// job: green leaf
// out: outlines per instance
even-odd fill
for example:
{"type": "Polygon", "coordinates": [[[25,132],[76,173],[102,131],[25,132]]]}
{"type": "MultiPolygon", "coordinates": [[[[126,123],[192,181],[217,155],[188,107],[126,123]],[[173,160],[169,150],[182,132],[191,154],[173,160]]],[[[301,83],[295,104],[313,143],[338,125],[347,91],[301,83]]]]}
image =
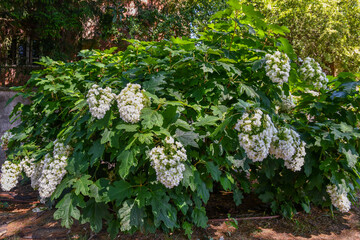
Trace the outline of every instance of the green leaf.
{"type": "Polygon", "coordinates": [[[89,186],[89,197],[94,198],[96,202],[101,202],[108,203],[110,200],[108,194],[110,180],[104,178],[100,178],[94,183],[89,186]]]}
{"type": "Polygon", "coordinates": [[[125,132],[137,132],[139,127],[139,125],[137,124],[120,124],[116,126],[116,129],[121,130],[125,130],[125,132]]]}
{"type": "Polygon", "coordinates": [[[192,129],[191,127],[188,123],[181,119],[177,119],[175,123],[174,124],[175,126],[180,127],[186,130],[191,131],[192,129]]]}
{"type": "Polygon", "coordinates": [[[294,51],[291,44],[289,42],[286,38],[280,37],[282,38],[278,38],[278,39],[281,43],[283,45],[279,46],[279,50],[281,50],[287,54],[290,59],[295,60],[296,60],[297,56],[294,51]]]}
{"type": "Polygon", "coordinates": [[[147,200],[149,200],[151,197],[151,193],[147,187],[139,187],[134,190],[134,195],[136,195],[136,197],[135,201],[140,208],[145,207],[147,200]]]}
{"type": "Polygon", "coordinates": [[[121,220],[121,231],[130,231],[133,226],[139,229],[143,227],[144,225],[144,218],[147,216],[143,208],[139,208],[134,201],[134,200],[130,199],[130,200],[125,201],[122,207],[122,208],[119,209],[118,213],[121,220]]]}
{"type": "Polygon", "coordinates": [[[341,147],[341,151],[345,156],[347,160],[349,168],[350,167],[354,167],[358,161],[359,155],[356,150],[354,146],[344,145],[342,146],[341,147]]]}
{"type": "Polygon", "coordinates": [[[68,193],[58,202],[56,206],[57,209],[54,213],[54,219],[57,220],[61,219],[61,225],[67,228],[71,228],[70,227],[73,223],[73,218],[79,220],[80,216],[80,212],[77,206],[83,206],[83,199],[77,196],[73,193],[68,193]]]}
{"type": "Polygon", "coordinates": [[[218,169],[220,168],[213,163],[215,162],[206,162],[206,164],[207,172],[211,174],[212,178],[216,181],[219,181],[221,173],[222,172],[218,169]]]}
{"type": "Polygon", "coordinates": [[[120,226],[121,231],[126,232],[124,231],[129,231],[131,230],[131,226],[130,221],[131,211],[134,206],[134,201],[132,200],[128,200],[124,202],[122,208],[119,209],[118,214],[121,221],[119,222],[121,223],[120,226]]]}
{"type": "Polygon", "coordinates": [[[131,186],[128,182],[121,180],[119,181],[115,181],[109,188],[108,195],[110,200],[113,201],[115,200],[117,205],[120,205],[124,200],[125,199],[130,197],[131,195],[131,186]]]}
{"type": "Polygon", "coordinates": [[[60,197],[62,193],[66,188],[71,186],[71,185],[77,180],[73,178],[68,176],[69,177],[67,177],[61,181],[61,182],[56,188],[54,192],[51,197],[51,200],[54,200],[60,197]]]}
{"type": "Polygon", "coordinates": [[[239,206],[242,202],[243,197],[244,199],[242,192],[237,188],[236,188],[233,193],[233,198],[236,205],[237,206],[239,206]]]}
{"type": "Polygon", "coordinates": [[[153,135],[155,135],[151,132],[147,132],[149,133],[138,134],[134,135],[137,136],[139,141],[141,144],[146,143],[148,145],[152,144],[153,142],[153,135]]]}
{"type": "Polygon", "coordinates": [[[309,177],[311,175],[312,171],[312,167],[314,163],[314,161],[312,161],[311,157],[311,153],[307,153],[305,156],[305,158],[304,171],[307,177],[309,177]]]}
{"type": "Polygon", "coordinates": [[[301,205],[306,213],[310,213],[311,207],[310,208],[310,203],[307,203],[303,202],[302,204],[301,202],[301,205]]]}
{"type": "Polygon", "coordinates": [[[214,116],[205,116],[207,117],[203,117],[199,119],[199,121],[194,123],[194,124],[196,127],[212,125],[217,125],[216,122],[221,119],[221,118],[214,116]]]}
{"type": "Polygon", "coordinates": [[[321,188],[323,180],[322,176],[319,174],[314,174],[316,175],[312,174],[314,175],[309,179],[309,190],[311,190],[315,187],[317,187],[318,190],[321,191],[321,188]]]}
{"type": "Polygon", "coordinates": [[[142,121],[141,123],[144,127],[148,129],[152,129],[155,126],[159,126],[159,127],[163,125],[163,116],[156,111],[149,108],[145,108],[142,110],[141,117],[142,121]]]}
{"type": "Polygon", "coordinates": [[[164,72],[160,72],[156,74],[151,76],[150,80],[143,83],[143,88],[147,91],[153,93],[154,93],[163,89],[162,85],[166,84],[165,78],[166,80],[165,74],[164,72]]]}
{"type": "Polygon", "coordinates": [[[195,140],[199,139],[199,134],[191,131],[185,132],[178,129],[176,131],[176,138],[185,146],[192,146],[197,148],[199,147],[195,140]]]}
{"type": "Polygon", "coordinates": [[[196,190],[196,186],[194,180],[194,176],[192,168],[191,168],[187,165],[185,165],[185,171],[183,173],[183,177],[182,181],[184,186],[186,187],[190,187],[191,190],[194,191],[196,190]]]}
{"type": "Polygon", "coordinates": [[[274,198],[274,194],[271,192],[267,191],[264,193],[259,195],[259,197],[263,202],[268,203],[266,202],[271,202],[274,198]]]}
{"type": "Polygon", "coordinates": [[[193,211],[191,216],[195,224],[199,227],[206,228],[207,226],[208,219],[206,215],[206,211],[204,207],[198,208],[197,206],[193,211]]]}
{"type": "Polygon", "coordinates": [[[167,128],[170,124],[174,123],[178,120],[179,114],[177,112],[177,106],[169,106],[171,105],[167,106],[165,111],[162,113],[164,120],[164,128],[167,128]]]}
{"type": "Polygon", "coordinates": [[[214,69],[212,65],[207,63],[203,63],[201,69],[202,69],[204,73],[211,72],[209,73],[213,73],[214,69]]]}
{"type": "Polygon", "coordinates": [[[198,171],[195,171],[194,173],[194,177],[195,183],[197,187],[197,191],[198,195],[203,201],[206,204],[209,199],[210,195],[209,191],[206,186],[206,185],[203,180],[202,180],[198,171]]]}
{"type": "Polygon", "coordinates": [[[82,219],[82,223],[89,222],[90,224],[91,230],[97,233],[102,230],[102,220],[108,218],[109,214],[108,209],[107,211],[108,206],[106,204],[102,203],[96,203],[94,199],[90,199],[86,204],[86,206],[83,210],[82,219]]]}
{"type": "Polygon", "coordinates": [[[69,173],[73,175],[77,175],[83,173],[85,173],[88,169],[89,165],[89,161],[86,155],[82,152],[74,152],[70,157],[68,160],[68,164],[66,168],[69,173]]]}
{"type": "Polygon", "coordinates": [[[108,142],[111,142],[111,138],[116,134],[114,132],[106,128],[102,134],[101,142],[99,143],[104,144],[108,142]]]}
{"type": "Polygon", "coordinates": [[[83,176],[79,179],[76,180],[73,186],[74,189],[75,187],[75,194],[78,195],[81,193],[81,194],[85,196],[89,195],[89,184],[90,186],[93,182],[88,179],[92,177],[90,175],[86,175],[84,176],[83,176]]]}
{"type": "Polygon", "coordinates": [[[130,225],[135,227],[139,229],[141,229],[144,225],[144,218],[147,216],[143,208],[138,207],[137,204],[134,204],[133,208],[131,209],[130,218],[130,225]]]}
{"type": "Polygon", "coordinates": [[[231,190],[232,186],[231,183],[227,177],[220,177],[220,182],[224,190],[227,191],[231,190]]]}
{"type": "Polygon", "coordinates": [[[172,229],[176,226],[177,216],[177,212],[175,208],[171,205],[168,203],[170,198],[167,196],[160,196],[156,194],[152,196],[151,204],[154,217],[154,222],[157,227],[159,227],[162,221],[166,226],[166,227],[172,229]]]}
{"type": "Polygon", "coordinates": [[[266,60],[264,59],[260,59],[253,62],[252,70],[254,71],[258,71],[257,70],[261,69],[264,64],[266,60]]]}
{"type": "Polygon", "coordinates": [[[90,161],[90,165],[93,166],[102,156],[104,152],[105,148],[105,146],[101,144],[100,139],[96,140],[98,141],[95,141],[89,150],[89,154],[91,155],[90,161]]]}
{"type": "Polygon", "coordinates": [[[241,10],[242,8],[242,4],[241,6],[240,1],[236,0],[229,0],[227,3],[228,5],[232,7],[232,9],[237,10],[241,10]]]}
{"type": "Polygon", "coordinates": [[[95,119],[94,124],[89,128],[93,129],[96,128],[94,129],[98,129],[100,130],[105,128],[111,125],[110,123],[112,118],[113,118],[112,111],[108,111],[105,115],[104,118],[100,119],[95,119]]]}
{"type": "Polygon", "coordinates": [[[222,122],[214,131],[214,132],[211,133],[210,138],[216,138],[219,134],[223,132],[228,125],[229,125],[232,120],[232,116],[228,118],[227,118],[223,121],[222,122]]]}
{"type": "Polygon", "coordinates": [[[136,166],[136,160],[133,151],[129,150],[125,150],[121,152],[121,154],[117,157],[117,161],[121,163],[118,171],[121,178],[123,179],[127,178],[126,177],[129,173],[130,169],[132,166],[136,166]]]}
{"type": "Polygon", "coordinates": [[[189,239],[191,239],[191,236],[193,232],[192,227],[193,229],[193,225],[190,223],[185,221],[184,223],[183,221],[182,227],[184,231],[188,238],[189,239]]]}
{"type": "Polygon", "coordinates": [[[117,219],[113,219],[108,225],[107,231],[109,234],[111,239],[115,239],[117,236],[119,232],[120,221],[117,219]]]}

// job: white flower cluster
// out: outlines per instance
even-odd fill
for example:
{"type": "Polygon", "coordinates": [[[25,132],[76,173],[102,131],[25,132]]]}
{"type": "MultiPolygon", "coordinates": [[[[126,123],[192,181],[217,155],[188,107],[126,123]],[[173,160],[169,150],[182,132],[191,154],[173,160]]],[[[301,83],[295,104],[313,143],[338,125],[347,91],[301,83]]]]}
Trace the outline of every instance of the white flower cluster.
{"type": "Polygon", "coordinates": [[[53,156],[50,156],[50,154],[45,155],[43,168],[42,170],[41,177],[39,180],[39,194],[42,199],[43,200],[51,196],[51,195],[55,190],[57,185],[59,184],[66,173],[65,167],[67,166],[67,160],[70,153],[71,147],[67,146],[55,139],[54,144],[53,156]]]}
{"type": "Polygon", "coordinates": [[[249,159],[254,160],[252,162],[261,161],[267,157],[268,155],[271,142],[273,136],[277,131],[273,124],[269,115],[263,113],[260,109],[256,109],[251,115],[248,113],[244,113],[242,117],[238,121],[235,127],[236,130],[239,131],[239,141],[241,146],[245,151],[249,159]]]}
{"type": "Polygon", "coordinates": [[[19,176],[20,176],[22,170],[20,164],[16,164],[10,161],[5,161],[2,166],[1,169],[2,173],[1,178],[1,188],[5,191],[9,191],[17,185],[19,176]]]}
{"type": "Polygon", "coordinates": [[[1,148],[4,150],[6,150],[9,142],[14,135],[9,131],[7,131],[2,135],[1,140],[1,148]]]}
{"type": "Polygon", "coordinates": [[[120,93],[117,97],[117,102],[120,115],[121,118],[126,122],[131,123],[135,123],[140,121],[140,116],[141,110],[145,107],[146,103],[146,98],[143,93],[139,84],[135,84],[129,83],[127,85],[120,93]]]}
{"type": "Polygon", "coordinates": [[[33,159],[29,159],[28,155],[27,157],[26,155],[23,160],[21,162],[22,169],[25,173],[27,177],[31,178],[31,177],[33,174],[35,170],[35,165],[36,165],[33,161],[35,160],[33,159]]]}
{"type": "Polygon", "coordinates": [[[270,79],[272,82],[281,84],[288,81],[290,70],[290,61],[287,55],[278,51],[277,51],[273,54],[266,54],[265,56],[266,64],[265,68],[266,72],[266,74],[270,79]]]}
{"type": "Polygon", "coordinates": [[[289,96],[286,96],[282,91],[282,95],[280,96],[281,100],[281,102],[279,102],[279,106],[281,111],[288,112],[295,107],[295,105],[293,97],[291,93],[289,93],[289,96]]]}
{"type": "Polygon", "coordinates": [[[44,164],[44,159],[41,159],[41,160],[35,163],[34,164],[34,170],[30,177],[31,179],[31,187],[34,189],[38,189],[40,185],[40,181],[42,174],[42,172],[44,164]]]}
{"type": "Polygon", "coordinates": [[[105,116],[106,112],[110,109],[112,100],[116,97],[116,95],[112,93],[111,88],[107,87],[104,89],[95,84],[94,84],[88,92],[87,96],[87,104],[88,102],[90,112],[92,116],[98,118],[96,119],[101,119],[105,116]]]}
{"type": "Polygon", "coordinates": [[[185,170],[185,166],[182,162],[186,161],[187,159],[186,151],[181,143],[176,141],[171,137],[166,137],[164,146],[158,146],[153,148],[150,152],[151,165],[153,166],[156,172],[157,176],[157,180],[163,184],[169,189],[174,187],[179,184],[183,177],[183,171],[185,170]]]}
{"type": "Polygon", "coordinates": [[[333,206],[334,206],[339,209],[340,212],[344,213],[349,211],[351,207],[351,203],[348,198],[347,196],[347,192],[344,188],[340,187],[339,189],[336,185],[328,185],[327,188],[327,192],[329,195],[333,206]]]}
{"type": "Polygon", "coordinates": [[[321,89],[326,87],[328,80],[325,73],[323,72],[321,67],[320,64],[313,59],[309,57],[306,57],[300,69],[300,72],[306,82],[313,85],[317,90],[321,89]]]}
{"type": "Polygon", "coordinates": [[[302,166],[304,165],[304,158],[306,153],[305,150],[305,142],[301,140],[299,134],[295,131],[291,129],[285,127],[281,127],[278,131],[273,137],[269,152],[277,158],[282,158],[285,162],[285,167],[293,171],[300,171],[302,166]]]}

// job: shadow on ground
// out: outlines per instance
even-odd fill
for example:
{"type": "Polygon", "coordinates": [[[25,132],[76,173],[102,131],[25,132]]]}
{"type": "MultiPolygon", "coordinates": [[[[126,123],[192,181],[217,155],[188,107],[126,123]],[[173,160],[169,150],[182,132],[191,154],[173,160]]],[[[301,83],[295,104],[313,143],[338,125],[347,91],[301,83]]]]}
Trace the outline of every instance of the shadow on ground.
{"type": "MultiPolygon", "coordinates": [[[[269,208],[253,195],[245,196],[243,203],[237,208],[233,202],[231,193],[220,193],[212,195],[207,206],[208,218],[217,221],[209,221],[209,227],[206,229],[195,228],[191,239],[207,240],[212,239],[323,239],[360,239],[359,223],[360,209],[355,207],[347,214],[342,214],[335,212],[334,219],[329,211],[317,208],[313,208],[311,214],[300,212],[291,220],[280,217],[273,219],[261,219],[261,217],[270,215],[269,208]],[[232,221],[220,221],[229,217],[236,218],[260,217],[260,219],[252,220],[238,220],[237,225],[232,221]]],[[[43,206],[39,203],[37,193],[31,189],[30,185],[24,185],[9,193],[0,193],[1,204],[0,205],[0,239],[110,239],[105,230],[95,235],[90,230],[89,225],[80,225],[77,221],[70,230],[62,227],[58,221],[55,221],[52,217],[54,210],[47,210],[39,212],[34,212],[33,209],[43,206]]],[[[120,234],[117,239],[131,240],[182,239],[187,239],[180,230],[169,234],[158,232],[153,234],[147,234],[137,233],[133,235],[120,234]]]]}

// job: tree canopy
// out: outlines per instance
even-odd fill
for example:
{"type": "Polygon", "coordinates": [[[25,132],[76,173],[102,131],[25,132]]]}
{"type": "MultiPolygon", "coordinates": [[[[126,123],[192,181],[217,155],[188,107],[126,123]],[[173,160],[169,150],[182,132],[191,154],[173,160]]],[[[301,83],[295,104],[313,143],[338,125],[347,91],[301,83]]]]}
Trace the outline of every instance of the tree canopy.
{"type": "Polygon", "coordinates": [[[359,1],[355,0],[319,0],[315,1],[311,0],[253,0],[249,1],[243,0],[243,2],[252,2],[264,14],[267,21],[288,27],[291,31],[287,36],[299,57],[304,58],[309,55],[321,63],[328,73],[335,75],[340,71],[349,71],[358,72],[360,69],[360,49],[359,45],[360,33],[360,10],[359,1]]]}

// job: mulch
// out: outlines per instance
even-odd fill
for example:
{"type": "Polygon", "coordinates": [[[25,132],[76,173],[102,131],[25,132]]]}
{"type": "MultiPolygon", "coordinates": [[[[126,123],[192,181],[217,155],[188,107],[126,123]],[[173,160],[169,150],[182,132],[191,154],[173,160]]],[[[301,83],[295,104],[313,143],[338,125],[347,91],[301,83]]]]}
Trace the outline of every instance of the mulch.
{"type": "MultiPolygon", "coordinates": [[[[206,208],[209,220],[207,229],[195,228],[191,239],[207,240],[214,239],[316,239],[328,240],[333,239],[360,239],[360,208],[355,206],[346,215],[335,211],[334,218],[328,209],[312,208],[311,213],[300,212],[291,219],[286,219],[280,216],[272,216],[268,205],[264,204],[254,195],[246,195],[241,205],[237,207],[233,201],[231,192],[219,192],[212,194],[206,208]]],[[[26,183],[20,186],[11,192],[0,192],[0,239],[109,239],[105,229],[97,234],[92,233],[88,224],[82,225],[76,220],[71,229],[61,227],[60,222],[53,219],[53,209],[37,212],[32,211],[37,207],[45,207],[38,200],[38,194],[26,183]]],[[[117,239],[141,240],[170,239],[188,239],[181,230],[177,230],[168,234],[159,231],[154,234],[148,234],[136,233],[132,235],[120,233],[117,239]]]]}

